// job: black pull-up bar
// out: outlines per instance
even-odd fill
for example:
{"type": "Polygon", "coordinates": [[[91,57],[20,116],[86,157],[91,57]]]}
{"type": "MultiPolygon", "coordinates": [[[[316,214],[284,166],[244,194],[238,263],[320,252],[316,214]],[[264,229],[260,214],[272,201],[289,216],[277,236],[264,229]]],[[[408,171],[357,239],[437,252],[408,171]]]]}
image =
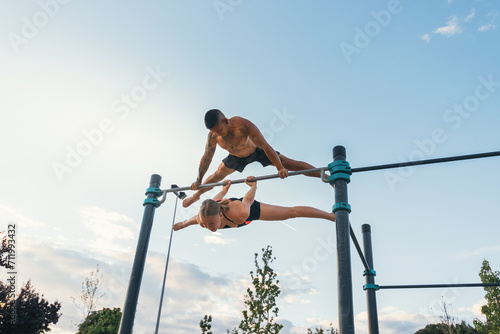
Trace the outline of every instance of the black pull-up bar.
{"type": "Polygon", "coordinates": [[[407,289],[428,288],[447,288],[470,287],[493,287],[500,286],[500,283],[458,283],[456,284],[438,284],[416,285],[382,285],[378,286],[378,289],[407,289]]]}
{"type": "MultiPolygon", "coordinates": [[[[354,168],[351,169],[352,173],[398,168],[432,164],[456,161],[467,160],[491,157],[500,156],[500,151],[475,154],[457,156],[413,161],[379,165],[354,168]]],[[[320,167],[311,169],[296,171],[290,171],[287,175],[292,176],[320,172],[322,173],[322,180],[326,183],[328,181],[323,173],[329,169],[328,167],[320,167]]],[[[279,174],[271,174],[269,175],[258,176],[251,179],[254,181],[258,181],[279,178],[279,174]]],[[[223,186],[227,184],[224,182],[203,184],[198,187],[198,189],[211,188],[218,186],[223,186]]],[[[162,190],[163,193],[167,193],[177,191],[182,191],[191,190],[190,186],[187,186],[179,188],[162,190]]],[[[244,183],[246,179],[238,179],[236,180],[231,180],[232,184],[244,183]]]]}
{"type": "Polygon", "coordinates": [[[450,157],[431,159],[414,161],[389,164],[365,167],[356,168],[352,168],[352,173],[359,172],[372,171],[386,169],[406,167],[421,165],[440,163],[456,161],[483,158],[489,157],[500,156],[500,151],[496,151],[494,152],[482,153],[450,157]]]}
{"type": "MultiPolygon", "coordinates": [[[[327,167],[320,168],[316,168],[304,170],[296,171],[289,171],[287,176],[292,176],[305,174],[319,172],[323,172],[329,168],[327,167]]],[[[271,174],[267,175],[254,177],[253,176],[252,181],[256,181],[272,179],[279,178],[279,174],[271,174]]],[[[198,189],[211,188],[218,186],[225,186],[227,182],[217,182],[219,183],[214,183],[202,184],[198,186],[198,189]]],[[[176,191],[180,191],[191,190],[190,186],[187,186],[179,188],[162,190],[162,192],[167,193],[176,191]]],[[[231,180],[231,184],[235,184],[244,183],[247,179],[239,179],[235,180],[231,180]]]]}

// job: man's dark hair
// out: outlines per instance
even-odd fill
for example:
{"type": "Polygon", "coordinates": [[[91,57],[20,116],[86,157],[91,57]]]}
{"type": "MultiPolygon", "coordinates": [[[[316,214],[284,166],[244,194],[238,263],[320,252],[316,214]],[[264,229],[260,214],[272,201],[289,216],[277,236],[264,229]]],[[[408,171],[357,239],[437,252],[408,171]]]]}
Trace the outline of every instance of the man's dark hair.
{"type": "Polygon", "coordinates": [[[218,124],[220,120],[224,117],[223,113],[218,109],[210,109],[205,115],[204,121],[205,121],[206,128],[210,130],[211,129],[216,125],[218,124]]]}

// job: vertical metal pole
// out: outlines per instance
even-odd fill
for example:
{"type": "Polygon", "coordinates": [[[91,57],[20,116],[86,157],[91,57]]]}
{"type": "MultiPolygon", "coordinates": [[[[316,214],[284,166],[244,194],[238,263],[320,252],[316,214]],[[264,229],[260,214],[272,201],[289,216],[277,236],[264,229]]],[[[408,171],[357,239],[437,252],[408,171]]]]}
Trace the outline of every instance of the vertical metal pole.
{"type": "MultiPolygon", "coordinates": [[[[349,216],[349,211],[345,209],[337,209],[336,214],[337,254],[338,271],[338,296],[339,318],[339,329],[341,334],[354,334],[353,290],[352,287],[351,261],[350,256],[350,239],[349,216]]],[[[335,193],[335,204],[342,206],[348,203],[347,181],[340,179],[334,181],[335,193]]],[[[333,161],[346,160],[346,149],[342,146],[336,146],[333,150],[333,161]]]]}
{"type": "MultiPolygon", "coordinates": [[[[170,253],[173,234],[173,229],[174,219],[172,222],[172,226],[171,228],[167,255],[165,268],[162,287],[160,298],[160,301],[158,311],[157,321],[156,323],[155,334],[158,334],[161,317],[161,313],[162,309],[164,295],[166,283],[168,269],[170,253]]],[[[175,220],[177,205],[178,197],[176,197],[174,212],[173,217],[175,220]]]]}
{"type": "MultiPolygon", "coordinates": [[[[362,234],[365,258],[372,272],[365,272],[366,280],[367,285],[375,286],[375,274],[373,260],[373,256],[371,234],[371,228],[369,224],[365,224],[361,226],[362,230],[362,234]]],[[[370,289],[366,289],[367,295],[368,325],[370,334],[379,334],[378,318],[376,298],[376,290],[371,288],[370,289]]]]}
{"type": "MultiPolygon", "coordinates": [[[[119,334],[131,334],[135,316],[138,298],[143,274],[149,241],[156,206],[152,203],[146,203],[145,206],[142,222],[134,260],[130,278],[119,330],[119,334]]],[[[151,176],[150,183],[150,188],[160,188],[161,180],[161,176],[155,174],[151,176]]],[[[153,193],[149,193],[146,198],[149,199],[156,200],[158,195],[153,193]]]]}

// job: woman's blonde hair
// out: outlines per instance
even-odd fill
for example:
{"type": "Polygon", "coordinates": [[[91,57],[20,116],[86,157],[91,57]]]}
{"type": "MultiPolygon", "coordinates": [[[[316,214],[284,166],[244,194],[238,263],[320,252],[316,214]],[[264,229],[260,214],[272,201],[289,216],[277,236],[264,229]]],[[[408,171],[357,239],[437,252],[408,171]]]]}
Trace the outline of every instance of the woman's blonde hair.
{"type": "Polygon", "coordinates": [[[229,205],[228,205],[230,201],[227,199],[223,199],[222,201],[218,202],[214,200],[210,199],[207,199],[202,202],[200,209],[200,215],[203,217],[207,217],[214,216],[218,215],[221,211],[226,213],[229,209],[229,205]]]}

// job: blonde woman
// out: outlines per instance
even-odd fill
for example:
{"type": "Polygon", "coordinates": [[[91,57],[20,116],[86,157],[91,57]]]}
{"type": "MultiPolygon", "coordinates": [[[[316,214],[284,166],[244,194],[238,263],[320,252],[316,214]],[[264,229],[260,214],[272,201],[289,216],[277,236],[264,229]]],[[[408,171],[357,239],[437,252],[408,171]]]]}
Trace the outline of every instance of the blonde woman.
{"type": "Polygon", "coordinates": [[[259,202],[254,199],[257,188],[257,182],[251,181],[254,176],[250,176],[244,181],[251,189],[241,198],[234,198],[224,199],[231,185],[230,180],[223,181],[227,183],[217,195],[212,199],[208,199],[202,202],[198,215],[188,220],[174,224],[173,229],[176,231],[192,225],[198,224],[202,227],[214,232],[220,229],[229,228],[235,228],[244,226],[255,220],[272,221],[279,221],[301,217],[326,219],[335,222],[335,214],[327,212],[312,207],[304,206],[285,207],[272,205],[259,202]]]}

